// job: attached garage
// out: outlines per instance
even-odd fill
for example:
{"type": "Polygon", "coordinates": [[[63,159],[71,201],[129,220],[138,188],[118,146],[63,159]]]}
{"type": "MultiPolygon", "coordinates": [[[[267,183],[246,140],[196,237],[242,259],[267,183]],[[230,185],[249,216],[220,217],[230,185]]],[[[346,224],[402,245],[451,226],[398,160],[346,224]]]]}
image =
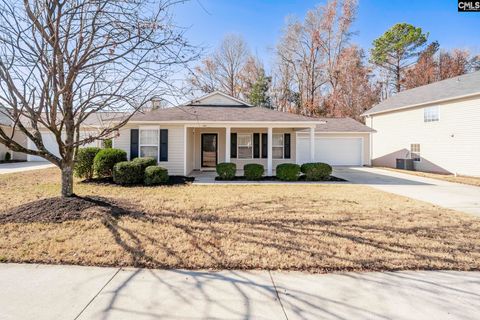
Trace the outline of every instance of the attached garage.
{"type": "MultiPolygon", "coordinates": [[[[316,126],[314,140],[314,161],[327,163],[334,166],[354,166],[371,165],[370,137],[373,130],[362,124],[350,118],[320,118],[322,123],[316,126]]],[[[308,130],[297,131],[297,140],[296,151],[298,164],[311,162],[310,155],[310,134],[308,130]]]]}
{"type": "MultiPolygon", "coordinates": [[[[322,162],[338,166],[359,166],[363,165],[363,137],[328,137],[316,134],[315,139],[315,162],[322,162]]],[[[298,151],[297,154],[299,163],[310,162],[310,140],[308,135],[299,135],[297,142],[298,151]]]]}

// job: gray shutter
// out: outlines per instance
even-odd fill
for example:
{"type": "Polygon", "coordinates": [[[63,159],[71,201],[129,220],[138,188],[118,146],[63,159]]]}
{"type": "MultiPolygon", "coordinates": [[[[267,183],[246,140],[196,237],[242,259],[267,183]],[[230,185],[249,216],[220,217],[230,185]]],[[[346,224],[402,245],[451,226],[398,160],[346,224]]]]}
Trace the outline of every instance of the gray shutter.
{"type": "Polygon", "coordinates": [[[290,159],[291,155],[291,137],[290,133],[285,133],[284,136],[284,158],[286,159],[290,159]]]}
{"type": "Polygon", "coordinates": [[[160,160],[158,161],[168,161],[168,129],[160,129],[160,160]]]}
{"type": "Polygon", "coordinates": [[[131,129],[130,132],[130,160],[132,160],[138,157],[139,143],[139,129],[131,129]]]}
{"type": "Polygon", "coordinates": [[[237,158],[237,133],[231,133],[231,144],[230,148],[231,148],[230,152],[231,154],[231,158],[237,158]]]}

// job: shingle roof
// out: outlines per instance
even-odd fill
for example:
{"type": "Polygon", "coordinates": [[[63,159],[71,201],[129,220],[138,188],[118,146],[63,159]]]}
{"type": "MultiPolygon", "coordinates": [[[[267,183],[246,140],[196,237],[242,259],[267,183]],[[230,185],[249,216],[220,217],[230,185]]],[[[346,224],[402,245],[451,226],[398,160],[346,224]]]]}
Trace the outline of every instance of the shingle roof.
{"type": "Polygon", "coordinates": [[[453,99],[458,97],[476,94],[480,94],[480,71],[444,80],[405,91],[399,93],[374,106],[374,107],[366,111],[363,115],[367,115],[394,110],[402,108],[424,104],[441,100],[453,99]]]}
{"type": "MultiPolygon", "coordinates": [[[[318,132],[366,132],[364,133],[372,132],[376,132],[373,129],[351,118],[318,118],[322,122],[319,124],[317,124],[315,131],[318,132]]],[[[306,129],[302,131],[307,131],[306,129]]]]}
{"type": "Polygon", "coordinates": [[[202,106],[181,106],[169,108],[153,110],[145,113],[138,113],[131,118],[131,121],[205,121],[220,122],[253,121],[268,122],[277,121],[282,122],[297,121],[316,122],[320,119],[295,114],[278,111],[260,107],[253,107],[234,105],[226,106],[200,105],[202,106]]]}

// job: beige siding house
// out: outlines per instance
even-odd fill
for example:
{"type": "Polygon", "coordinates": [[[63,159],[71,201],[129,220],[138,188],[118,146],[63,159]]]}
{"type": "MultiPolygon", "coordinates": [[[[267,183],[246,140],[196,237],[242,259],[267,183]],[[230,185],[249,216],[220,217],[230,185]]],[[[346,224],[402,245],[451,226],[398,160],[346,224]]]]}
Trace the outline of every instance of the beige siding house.
{"type": "Polygon", "coordinates": [[[412,159],[415,170],[421,171],[480,176],[480,72],[475,72],[402,92],[386,100],[364,113],[366,117],[366,124],[376,131],[371,136],[372,164],[378,166],[395,167],[397,159],[412,159]]]}
{"type": "Polygon", "coordinates": [[[170,174],[179,175],[188,175],[194,171],[213,170],[218,162],[235,162],[238,169],[242,169],[244,164],[257,163],[264,165],[267,175],[272,175],[277,165],[283,163],[302,163],[316,161],[328,162],[333,165],[370,165],[370,135],[373,130],[352,119],[346,118],[321,119],[281,112],[264,108],[254,107],[243,101],[219,92],[215,92],[180,106],[154,110],[134,115],[126,126],[121,129],[113,140],[114,147],[125,150],[130,158],[147,156],[156,158],[160,165],[168,169],[170,174]]]}
{"type": "MultiPolygon", "coordinates": [[[[27,155],[22,153],[16,152],[11,151],[8,147],[0,143],[0,161],[4,160],[7,152],[10,153],[12,160],[27,160],[27,155]]],[[[10,119],[4,113],[4,109],[0,109],[0,126],[4,133],[9,136],[12,134],[12,124],[10,119]]],[[[19,132],[15,132],[13,138],[17,142],[22,146],[26,146],[27,142],[26,136],[19,132]]]]}

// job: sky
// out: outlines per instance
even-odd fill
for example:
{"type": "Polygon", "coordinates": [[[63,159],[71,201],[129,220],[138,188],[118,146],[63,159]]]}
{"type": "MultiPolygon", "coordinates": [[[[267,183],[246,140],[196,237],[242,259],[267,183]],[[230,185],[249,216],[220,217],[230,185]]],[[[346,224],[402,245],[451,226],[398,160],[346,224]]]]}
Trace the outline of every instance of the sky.
{"type": "MultiPolygon", "coordinates": [[[[207,52],[213,50],[220,42],[226,33],[234,33],[241,34],[248,44],[252,53],[257,55],[267,67],[273,62],[275,45],[280,36],[286,17],[291,15],[303,20],[307,11],[317,5],[326,3],[323,1],[250,0],[192,0],[179,6],[175,9],[175,19],[178,25],[188,28],[186,36],[192,43],[204,47],[207,52]]],[[[352,29],[356,34],[352,38],[352,42],[368,51],[373,41],[396,23],[403,22],[409,23],[421,28],[425,32],[430,32],[429,41],[438,40],[442,49],[458,48],[467,49],[476,54],[480,54],[480,12],[473,12],[461,13],[457,12],[457,0],[359,0],[357,18],[352,29]]]]}

